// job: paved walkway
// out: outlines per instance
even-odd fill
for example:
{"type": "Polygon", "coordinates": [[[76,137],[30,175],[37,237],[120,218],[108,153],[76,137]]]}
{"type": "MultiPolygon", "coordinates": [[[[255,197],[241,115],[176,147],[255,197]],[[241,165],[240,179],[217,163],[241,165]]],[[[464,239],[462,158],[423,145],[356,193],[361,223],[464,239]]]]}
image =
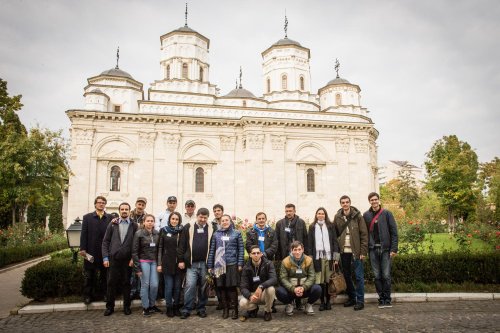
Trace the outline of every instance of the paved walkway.
{"type": "Polygon", "coordinates": [[[500,301],[496,300],[483,301],[435,302],[395,303],[392,309],[378,309],[375,304],[368,304],[363,311],[355,311],[351,308],[346,308],[336,304],[331,311],[318,312],[315,305],[315,316],[308,316],[301,312],[289,317],[284,314],[284,308],[281,304],[271,322],[263,322],[262,313],[255,319],[249,319],[245,322],[228,319],[224,320],[220,318],[221,313],[212,306],[208,308],[208,318],[202,319],[194,315],[186,320],[175,318],[169,318],[164,315],[157,314],[145,319],[138,309],[134,309],[132,315],[126,316],[119,310],[110,317],[103,317],[103,310],[85,311],[73,311],[11,316],[0,321],[0,332],[73,332],[174,332],[178,333],[223,332],[333,332],[493,332],[500,332],[500,301]]]}
{"type": "Polygon", "coordinates": [[[25,270],[39,262],[50,258],[48,255],[40,258],[35,259],[15,265],[0,269],[0,318],[4,318],[10,315],[10,312],[13,308],[22,306],[28,303],[31,300],[21,295],[20,291],[22,278],[24,277],[25,270]]]}

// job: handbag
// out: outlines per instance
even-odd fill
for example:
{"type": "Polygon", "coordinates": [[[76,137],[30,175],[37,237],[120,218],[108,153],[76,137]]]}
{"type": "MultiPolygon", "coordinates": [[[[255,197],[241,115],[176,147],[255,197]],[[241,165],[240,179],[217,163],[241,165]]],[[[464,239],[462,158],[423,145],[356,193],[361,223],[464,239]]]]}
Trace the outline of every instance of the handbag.
{"type": "Polygon", "coordinates": [[[336,295],[341,293],[347,289],[346,282],[343,274],[338,266],[338,265],[333,264],[332,267],[332,272],[329,279],[328,288],[328,293],[331,295],[336,295]]]}

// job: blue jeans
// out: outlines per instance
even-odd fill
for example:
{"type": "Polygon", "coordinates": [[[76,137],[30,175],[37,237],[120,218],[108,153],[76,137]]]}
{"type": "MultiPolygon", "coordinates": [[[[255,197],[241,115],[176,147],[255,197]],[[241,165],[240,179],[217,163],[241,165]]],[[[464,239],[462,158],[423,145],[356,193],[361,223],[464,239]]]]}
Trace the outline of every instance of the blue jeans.
{"type": "Polygon", "coordinates": [[[320,285],[314,284],[311,288],[304,292],[303,296],[299,298],[293,293],[281,286],[276,289],[276,296],[278,300],[284,304],[290,304],[294,299],[308,298],[307,302],[310,304],[314,304],[320,297],[322,291],[320,285]]]}
{"type": "Polygon", "coordinates": [[[186,281],[184,295],[184,307],[182,312],[189,313],[193,310],[196,294],[198,295],[198,302],[196,308],[197,312],[205,312],[208,299],[207,293],[202,290],[202,286],[204,286],[206,279],[207,268],[205,262],[199,261],[201,262],[193,262],[190,268],[187,269],[186,276],[186,281]],[[195,292],[198,288],[198,293],[195,292]]]}
{"type": "Polygon", "coordinates": [[[370,249],[369,256],[372,269],[375,279],[375,284],[377,292],[379,296],[379,300],[382,301],[386,300],[391,301],[391,261],[390,254],[389,250],[384,250],[379,247],[375,247],[377,248],[370,249]]]}
{"type": "Polygon", "coordinates": [[[181,281],[182,274],[178,273],[171,275],[173,274],[164,273],[165,289],[165,295],[166,307],[170,307],[174,305],[179,305],[182,280],[181,281]]]}
{"type": "Polygon", "coordinates": [[[140,295],[143,308],[149,308],[155,305],[157,295],[158,287],[158,279],[157,266],[156,262],[140,262],[142,272],[141,279],[141,286],[140,295]]]}
{"type": "Polygon", "coordinates": [[[364,303],[364,269],[363,262],[359,259],[353,258],[353,253],[341,253],[341,261],[343,273],[346,282],[347,290],[346,292],[350,300],[353,300],[357,303],[364,303]],[[354,271],[356,282],[356,288],[354,288],[352,277],[352,266],[354,266],[354,271]]]}

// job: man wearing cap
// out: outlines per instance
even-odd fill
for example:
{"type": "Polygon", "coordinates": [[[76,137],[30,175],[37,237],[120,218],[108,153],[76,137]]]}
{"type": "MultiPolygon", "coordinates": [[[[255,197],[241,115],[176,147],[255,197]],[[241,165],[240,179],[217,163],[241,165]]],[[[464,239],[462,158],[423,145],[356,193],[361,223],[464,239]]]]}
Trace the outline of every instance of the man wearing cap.
{"type": "Polygon", "coordinates": [[[168,220],[171,213],[174,212],[177,206],[177,198],[174,196],[169,196],[167,199],[167,208],[159,214],[158,214],[157,218],[155,222],[155,229],[160,232],[160,229],[164,227],[168,224],[168,220]]]}
{"type": "Polygon", "coordinates": [[[190,199],[191,200],[187,200],[185,204],[185,213],[183,219],[184,224],[186,225],[189,223],[193,223],[197,221],[197,217],[195,213],[195,210],[196,206],[194,201],[190,199]]]}
{"type": "MultiPolygon", "coordinates": [[[[138,224],[139,228],[143,228],[143,223],[145,215],[147,214],[145,210],[147,203],[147,199],[144,197],[138,197],[135,204],[135,208],[131,211],[130,215],[130,219],[138,224]]],[[[140,297],[141,284],[140,280],[136,274],[131,274],[131,299],[139,299],[140,297]]]]}

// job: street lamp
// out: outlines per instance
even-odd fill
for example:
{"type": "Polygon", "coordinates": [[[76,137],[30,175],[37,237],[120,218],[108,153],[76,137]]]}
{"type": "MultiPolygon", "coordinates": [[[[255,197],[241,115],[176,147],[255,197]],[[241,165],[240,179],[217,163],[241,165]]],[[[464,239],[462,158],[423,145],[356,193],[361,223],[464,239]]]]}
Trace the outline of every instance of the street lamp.
{"type": "Polygon", "coordinates": [[[80,247],[80,238],[82,227],[81,221],[82,221],[78,216],[74,221],[74,223],[69,226],[66,230],[68,245],[70,248],[73,255],[73,263],[76,263],[77,261],[78,250],[75,249],[80,247]]]}

